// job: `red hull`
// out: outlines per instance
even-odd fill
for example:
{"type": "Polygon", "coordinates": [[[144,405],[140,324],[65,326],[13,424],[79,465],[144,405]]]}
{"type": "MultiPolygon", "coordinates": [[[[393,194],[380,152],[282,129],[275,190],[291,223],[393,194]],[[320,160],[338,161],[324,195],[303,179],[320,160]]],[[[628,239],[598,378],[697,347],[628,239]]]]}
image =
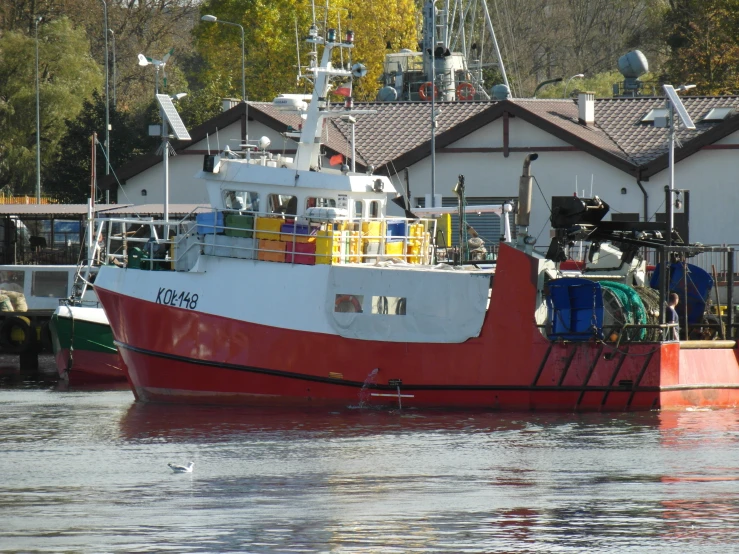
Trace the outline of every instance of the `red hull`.
{"type": "Polygon", "coordinates": [[[127,383],[127,377],[122,359],[118,353],[104,353],[87,350],[75,350],[73,354],[73,365],[70,371],[67,371],[69,356],[69,349],[62,349],[55,356],[56,365],[60,377],[68,380],[70,385],[77,385],[111,383],[127,383]]]}
{"type": "Polygon", "coordinates": [[[594,343],[550,343],[534,324],[537,271],[536,261],[511,248],[502,247],[490,306],[480,336],[458,344],[381,343],[268,327],[125,297],[101,288],[96,289],[108,316],[137,398],[147,401],[268,404],[296,403],[359,404],[363,384],[374,371],[374,377],[363,393],[367,404],[398,406],[397,388],[392,380],[400,380],[403,406],[450,407],[480,407],[513,410],[637,410],[691,406],[734,406],[739,404],[739,367],[735,349],[681,350],[677,343],[630,343],[617,350],[610,345],[594,343]]]}

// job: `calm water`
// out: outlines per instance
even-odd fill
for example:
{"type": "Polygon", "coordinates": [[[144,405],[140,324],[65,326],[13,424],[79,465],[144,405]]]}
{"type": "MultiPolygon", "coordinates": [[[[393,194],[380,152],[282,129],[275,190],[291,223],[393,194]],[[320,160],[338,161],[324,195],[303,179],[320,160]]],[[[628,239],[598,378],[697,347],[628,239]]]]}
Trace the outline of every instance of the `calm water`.
{"type": "Polygon", "coordinates": [[[27,379],[11,375],[0,379],[0,550],[51,552],[349,552],[739,552],[739,411],[588,415],[395,412],[348,409],[339,412],[173,407],[135,404],[129,391],[61,391],[51,379],[27,379]],[[166,463],[195,461],[193,474],[172,474],[166,463]]]}

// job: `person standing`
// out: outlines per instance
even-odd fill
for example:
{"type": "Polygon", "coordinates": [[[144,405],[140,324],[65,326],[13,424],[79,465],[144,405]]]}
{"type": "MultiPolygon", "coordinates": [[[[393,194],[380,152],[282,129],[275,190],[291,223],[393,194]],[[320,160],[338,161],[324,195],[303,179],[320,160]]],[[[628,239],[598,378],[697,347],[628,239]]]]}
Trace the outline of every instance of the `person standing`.
{"type": "Polygon", "coordinates": [[[679,297],[675,292],[670,292],[668,298],[666,323],[675,325],[674,327],[670,327],[666,335],[669,340],[679,341],[679,318],[676,309],[676,307],[679,301],[679,297]]]}

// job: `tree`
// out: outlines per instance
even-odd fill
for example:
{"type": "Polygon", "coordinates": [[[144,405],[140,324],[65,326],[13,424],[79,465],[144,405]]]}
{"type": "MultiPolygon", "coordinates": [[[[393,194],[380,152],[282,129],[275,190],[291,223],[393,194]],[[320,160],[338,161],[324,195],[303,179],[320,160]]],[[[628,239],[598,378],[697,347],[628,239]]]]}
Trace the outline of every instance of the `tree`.
{"type": "MultiPolygon", "coordinates": [[[[310,4],[305,0],[275,0],[268,4],[259,0],[211,0],[202,4],[200,13],[216,15],[220,20],[240,24],[244,27],[246,48],[246,90],[250,100],[270,100],[280,93],[295,91],[298,50],[303,67],[309,64],[309,49],[304,40],[311,22],[310,4]],[[296,45],[296,33],[300,40],[296,45]]],[[[384,56],[383,46],[389,42],[394,48],[416,47],[415,8],[413,0],[384,0],[358,4],[344,0],[333,1],[327,14],[317,7],[316,18],[321,29],[325,26],[335,28],[343,33],[350,29],[355,30],[356,46],[351,56],[353,62],[362,62],[369,72],[355,87],[355,96],[359,99],[373,99],[379,87],[378,79],[381,73],[384,56]]],[[[194,29],[196,46],[206,66],[200,77],[200,83],[204,84],[221,77],[223,84],[222,94],[241,97],[241,36],[238,28],[216,23],[203,23],[194,29]]],[[[338,52],[333,62],[348,64],[348,58],[340,59],[338,52]]],[[[308,91],[307,83],[302,83],[303,90],[308,91]]]]}
{"type": "Polygon", "coordinates": [[[670,0],[670,9],[665,18],[668,30],[666,42],[670,48],[670,56],[666,67],[668,79],[676,84],[689,83],[697,85],[694,94],[734,94],[739,88],[739,15],[739,0],[670,0]]]}
{"type": "MultiPolygon", "coordinates": [[[[45,191],[54,195],[60,202],[85,203],[90,195],[91,169],[91,141],[92,133],[104,129],[105,115],[105,102],[103,96],[96,90],[90,100],[86,100],[80,113],[75,119],[67,121],[67,131],[63,139],[64,151],[50,167],[49,178],[44,184],[45,191]]],[[[137,119],[134,113],[111,109],[110,114],[111,125],[116,132],[110,134],[110,153],[112,174],[120,167],[138,155],[150,151],[158,141],[144,133],[145,128],[137,119]]],[[[96,172],[99,180],[105,175],[106,163],[103,145],[104,136],[98,136],[99,143],[96,147],[96,172]]],[[[103,195],[99,192],[96,201],[101,201],[103,195]]]]}
{"type": "MultiPolygon", "coordinates": [[[[89,45],[82,30],[74,28],[68,19],[63,18],[39,26],[40,138],[41,142],[42,186],[46,167],[57,158],[65,131],[65,122],[76,117],[82,107],[84,101],[101,83],[101,72],[89,55],[89,45]]],[[[35,39],[14,31],[0,36],[0,128],[4,129],[0,136],[0,187],[9,185],[15,194],[32,194],[35,187],[36,140],[35,39]]]]}

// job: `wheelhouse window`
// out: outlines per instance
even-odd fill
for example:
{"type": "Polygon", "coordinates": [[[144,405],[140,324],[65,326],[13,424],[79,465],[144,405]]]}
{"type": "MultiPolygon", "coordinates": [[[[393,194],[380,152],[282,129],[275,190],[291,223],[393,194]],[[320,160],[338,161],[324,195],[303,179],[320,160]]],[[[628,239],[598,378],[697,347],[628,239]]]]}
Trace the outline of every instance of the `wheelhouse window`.
{"type": "Polygon", "coordinates": [[[306,200],[306,209],[316,207],[320,208],[329,207],[336,207],[336,200],[332,198],[312,197],[307,197],[306,200]]]}
{"type": "Polygon", "coordinates": [[[363,202],[360,200],[355,200],[354,203],[354,217],[358,219],[363,217],[363,202]]]}
{"type": "Polygon", "coordinates": [[[35,297],[57,297],[62,298],[68,295],[68,282],[69,276],[66,271],[50,271],[41,270],[33,272],[32,281],[32,287],[31,294],[35,297]]]}
{"type": "Polygon", "coordinates": [[[247,191],[234,191],[226,190],[224,193],[224,204],[225,208],[231,210],[259,212],[259,197],[258,193],[247,191]]]}
{"type": "Polygon", "coordinates": [[[289,195],[269,194],[267,198],[268,208],[269,213],[272,213],[288,215],[297,215],[297,197],[289,195]]]}
{"type": "Polygon", "coordinates": [[[379,201],[374,200],[376,201],[371,201],[369,204],[369,218],[375,219],[380,217],[379,216],[380,212],[379,201]]]}

